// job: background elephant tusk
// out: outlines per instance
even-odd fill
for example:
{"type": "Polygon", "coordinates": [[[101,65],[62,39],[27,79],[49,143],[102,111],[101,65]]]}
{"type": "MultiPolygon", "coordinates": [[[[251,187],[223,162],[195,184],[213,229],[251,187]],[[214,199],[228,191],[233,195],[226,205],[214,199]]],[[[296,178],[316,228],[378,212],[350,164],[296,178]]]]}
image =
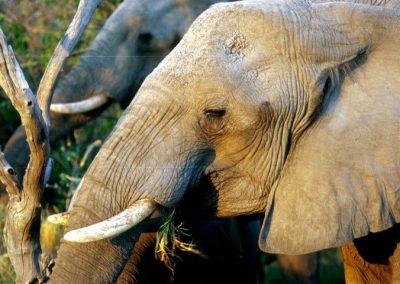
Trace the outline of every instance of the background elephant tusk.
{"type": "Polygon", "coordinates": [[[65,226],[67,223],[70,216],[70,213],[68,212],[61,212],[63,213],[54,214],[47,217],[47,220],[51,223],[56,225],[65,226]]]}
{"type": "Polygon", "coordinates": [[[100,107],[106,103],[110,99],[104,94],[100,94],[79,102],[65,103],[51,104],[50,109],[53,112],[67,114],[77,114],[86,112],[94,110],[100,107]]]}
{"type": "Polygon", "coordinates": [[[157,206],[157,203],[151,200],[140,200],[120,213],[104,221],[79,229],[68,232],[64,236],[64,240],[72,242],[89,242],[96,241],[117,236],[122,233],[132,228],[153,213],[157,206]]]}

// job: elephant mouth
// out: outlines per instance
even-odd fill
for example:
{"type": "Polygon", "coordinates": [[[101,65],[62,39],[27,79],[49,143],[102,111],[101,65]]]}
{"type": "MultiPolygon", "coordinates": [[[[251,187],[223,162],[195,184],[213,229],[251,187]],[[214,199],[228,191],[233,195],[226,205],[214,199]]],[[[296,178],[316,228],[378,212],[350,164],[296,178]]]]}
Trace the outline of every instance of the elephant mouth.
{"type": "Polygon", "coordinates": [[[170,208],[165,207],[154,199],[147,198],[140,199],[113,217],[85,227],[69,231],[63,236],[66,241],[83,243],[97,241],[115,237],[127,231],[141,223],[146,219],[160,217],[165,218],[171,211],[175,211],[179,220],[201,220],[213,218],[216,216],[218,197],[218,192],[215,185],[221,183],[222,172],[226,170],[219,167],[210,166],[200,175],[197,181],[185,188],[181,189],[184,193],[180,200],[170,208]]]}
{"type": "MultiPolygon", "coordinates": [[[[150,217],[155,218],[167,215],[167,212],[176,210],[180,212],[191,212],[190,206],[182,205],[186,203],[185,201],[196,199],[199,191],[196,187],[186,191],[188,192],[176,206],[176,207],[167,209],[152,199],[141,199],[118,214],[110,218],[92,225],[67,232],[64,236],[64,240],[72,242],[86,243],[115,237],[131,229],[150,217]],[[191,195],[194,191],[195,195],[191,195]]],[[[205,185],[207,180],[202,179],[203,180],[199,183],[205,185]]],[[[49,216],[50,221],[59,216],[49,216]]],[[[192,205],[196,204],[196,202],[188,202],[192,205]]],[[[184,213],[178,215],[184,215],[184,213]]]]}

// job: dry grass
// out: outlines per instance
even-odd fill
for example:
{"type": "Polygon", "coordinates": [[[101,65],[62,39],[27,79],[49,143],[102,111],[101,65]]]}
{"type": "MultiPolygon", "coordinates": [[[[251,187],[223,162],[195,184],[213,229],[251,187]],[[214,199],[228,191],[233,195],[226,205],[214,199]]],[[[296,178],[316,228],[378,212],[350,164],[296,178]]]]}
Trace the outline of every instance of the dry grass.
{"type": "Polygon", "coordinates": [[[202,252],[197,249],[195,244],[191,243],[187,243],[181,240],[182,236],[188,237],[188,233],[187,229],[183,228],[183,224],[175,225],[174,222],[175,211],[173,209],[172,212],[166,217],[157,234],[156,251],[156,257],[161,261],[173,272],[177,260],[179,260],[179,256],[176,254],[176,250],[179,250],[196,254],[202,257],[206,257],[202,252]]]}
{"type": "Polygon", "coordinates": [[[63,228],[54,224],[51,223],[46,220],[42,220],[41,231],[41,242],[42,252],[47,255],[54,257],[55,257],[57,249],[58,249],[60,244],[60,240],[63,234],[63,228]]]}

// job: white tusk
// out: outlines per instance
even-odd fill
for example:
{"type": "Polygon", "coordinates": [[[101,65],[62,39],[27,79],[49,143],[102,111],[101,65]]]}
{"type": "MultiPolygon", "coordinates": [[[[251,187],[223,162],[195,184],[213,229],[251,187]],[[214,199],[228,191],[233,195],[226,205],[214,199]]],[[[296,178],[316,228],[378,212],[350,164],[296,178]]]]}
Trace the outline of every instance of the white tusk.
{"type": "Polygon", "coordinates": [[[156,202],[147,199],[145,200],[140,200],[120,213],[104,221],[79,229],[74,230],[69,232],[64,235],[64,240],[72,242],[81,242],[79,243],[96,241],[117,236],[135,226],[153,213],[157,206],[156,202]]]}
{"type": "Polygon", "coordinates": [[[56,225],[65,226],[67,223],[70,216],[70,213],[68,212],[61,212],[63,213],[55,214],[51,215],[47,217],[47,220],[51,223],[56,225]]]}
{"type": "Polygon", "coordinates": [[[51,104],[50,109],[53,112],[67,114],[77,114],[86,112],[94,110],[100,107],[106,103],[109,99],[105,94],[101,94],[94,96],[82,101],[69,103],[63,103],[51,104]]]}

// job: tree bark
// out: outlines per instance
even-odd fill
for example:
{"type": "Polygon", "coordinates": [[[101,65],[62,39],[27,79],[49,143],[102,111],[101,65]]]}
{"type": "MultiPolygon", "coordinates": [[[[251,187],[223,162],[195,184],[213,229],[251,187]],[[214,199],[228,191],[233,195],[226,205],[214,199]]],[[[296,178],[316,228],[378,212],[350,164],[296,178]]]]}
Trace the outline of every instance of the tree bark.
{"type": "Polygon", "coordinates": [[[9,257],[15,270],[17,283],[43,283],[47,277],[46,273],[47,263],[41,260],[40,233],[41,199],[45,184],[46,172],[48,172],[50,150],[49,137],[49,107],[55,82],[63,65],[82,34],[95,10],[101,0],[92,1],[86,0],[81,0],[78,10],[69,28],[57,47],[54,55],[50,61],[40,85],[37,101],[30,88],[16,59],[11,47],[7,45],[3,32],[0,29],[0,84],[13,105],[20,115],[27,139],[30,151],[30,159],[21,185],[15,171],[6,160],[4,155],[0,150],[0,182],[5,185],[9,198],[7,208],[4,235],[9,257]]]}
{"type": "Polygon", "coordinates": [[[40,201],[43,188],[43,181],[49,157],[50,148],[47,142],[48,129],[43,119],[35,98],[26,81],[11,48],[7,46],[5,38],[1,30],[0,37],[1,53],[0,58],[1,68],[0,83],[13,105],[19,113],[27,135],[27,139],[31,152],[31,158],[21,187],[17,179],[15,172],[9,165],[1,152],[1,171],[0,178],[6,189],[9,196],[4,233],[8,253],[17,275],[16,283],[30,283],[36,280],[40,281],[44,278],[39,263],[41,252],[39,239],[41,206],[40,201]]]}

